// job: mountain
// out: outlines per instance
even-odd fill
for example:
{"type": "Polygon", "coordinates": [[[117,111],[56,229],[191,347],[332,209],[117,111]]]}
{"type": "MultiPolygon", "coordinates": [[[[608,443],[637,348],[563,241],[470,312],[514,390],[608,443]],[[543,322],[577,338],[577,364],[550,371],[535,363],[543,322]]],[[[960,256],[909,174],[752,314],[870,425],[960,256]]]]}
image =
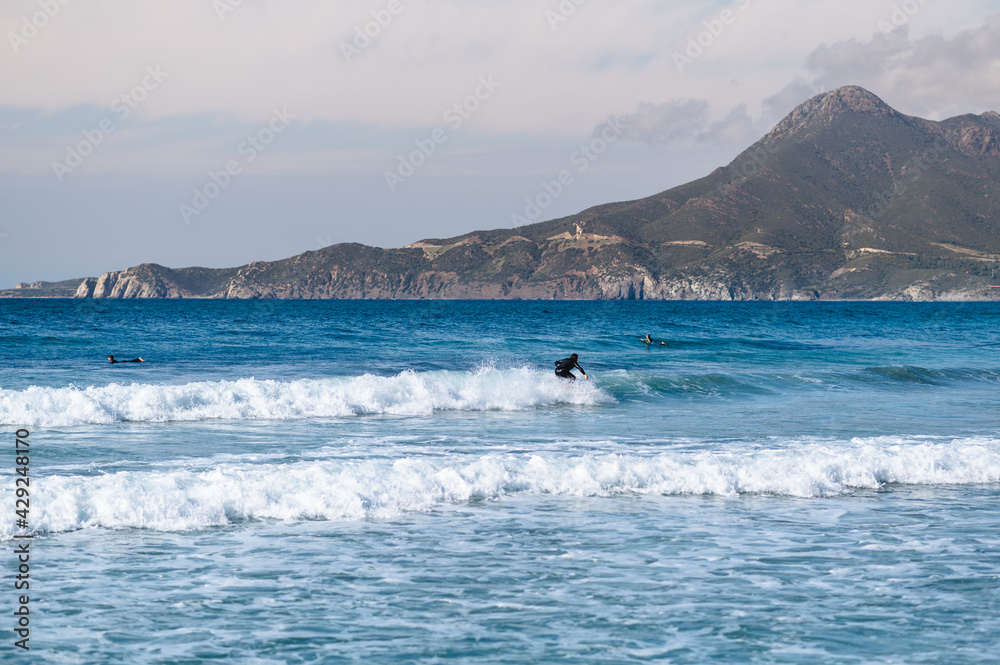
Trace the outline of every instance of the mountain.
{"type": "MultiPolygon", "coordinates": [[[[641,200],[600,205],[569,217],[508,229],[479,231],[448,239],[428,239],[394,250],[344,243],[279,261],[220,270],[197,268],[173,270],[151,263],[78,281],[75,297],[112,298],[346,298],[811,299],[975,300],[1000,298],[994,279],[1000,256],[1000,114],[963,115],[938,122],[902,115],[866,89],[849,86],[807,100],[731,163],[700,179],[641,200]]],[[[31,296],[32,288],[20,288],[2,294],[31,296]]]]}

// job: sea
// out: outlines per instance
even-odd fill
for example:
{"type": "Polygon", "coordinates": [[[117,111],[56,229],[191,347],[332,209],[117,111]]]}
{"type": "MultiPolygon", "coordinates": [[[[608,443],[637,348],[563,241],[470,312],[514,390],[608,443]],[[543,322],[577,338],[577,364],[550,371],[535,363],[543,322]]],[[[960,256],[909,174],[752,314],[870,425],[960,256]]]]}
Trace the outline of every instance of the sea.
{"type": "Polygon", "coordinates": [[[993,303],[710,303],[621,301],[190,301],[0,300],[0,530],[0,661],[42,663],[325,663],[404,664],[997,663],[1000,647],[1000,305],[993,303]],[[575,352],[588,377],[571,382],[554,376],[554,362],[575,352]],[[146,362],[109,364],[108,354],[146,362]]]}

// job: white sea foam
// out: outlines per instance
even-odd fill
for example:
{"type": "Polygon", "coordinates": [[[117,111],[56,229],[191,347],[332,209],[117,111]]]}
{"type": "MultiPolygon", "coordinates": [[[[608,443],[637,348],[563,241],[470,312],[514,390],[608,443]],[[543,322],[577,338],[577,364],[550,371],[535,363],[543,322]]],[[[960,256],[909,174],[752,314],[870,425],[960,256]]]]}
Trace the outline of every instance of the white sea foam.
{"type": "Polygon", "coordinates": [[[248,379],[168,385],[141,384],[54,388],[34,387],[17,391],[0,389],[0,424],[41,427],[105,424],[121,421],[156,422],[220,419],[246,420],[267,419],[277,420],[374,414],[427,415],[439,410],[487,411],[492,410],[521,410],[561,403],[592,405],[615,400],[586,381],[570,385],[548,373],[526,368],[502,369],[484,368],[474,372],[405,372],[389,377],[371,375],[337,378],[282,381],[248,379]]]}
{"type": "MultiPolygon", "coordinates": [[[[32,528],[38,532],[57,532],[92,527],[184,531],[254,519],[302,520],[307,519],[352,520],[391,518],[407,512],[427,511],[442,503],[461,503],[472,499],[497,500],[512,495],[549,495],[603,497],[621,494],[710,495],[770,494],[797,497],[821,497],[888,485],[964,485],[1000,483],[1000,440],[891,444],[875,440],[806,445],[801,448],[729,454],[680,452],[637,455],[600,455],[564,456],[556,454],[462,456],[359,461],[327,460],[283,464],[226,464],[207,469],[117,473],[98,476],[55,476],[32,479],[32,528]]],[[[13,489],[0,488],[0,537],[9,539],[13,532],[13,489]]]]}

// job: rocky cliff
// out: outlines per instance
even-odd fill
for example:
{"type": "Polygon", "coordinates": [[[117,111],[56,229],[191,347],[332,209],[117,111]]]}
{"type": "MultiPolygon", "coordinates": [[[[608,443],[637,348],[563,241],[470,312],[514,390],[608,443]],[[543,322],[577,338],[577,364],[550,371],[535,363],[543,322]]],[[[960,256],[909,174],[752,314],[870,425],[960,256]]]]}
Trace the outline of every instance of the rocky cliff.
{"type": "MultiPolygon", "coordinates": [[[[596,299],[811,299],[976,300],[1000,298],[995,279],[1000,256],[1000,115],[991,112],[935,122],[903,115],[863,88],[846,87],[807,100],[734,161],[703,178],[641,200],[602,205],[569,217],[516,228],[474,232],[451,239],[426,239],[395,250],[344,243],[279,261],[222,270],[191,268],[175,270],[148,264],[77,281],[76,298],[449,298],[596,299]]],[[[3,295],[30,295],[30,289],[16,289],[3,295]]]]}

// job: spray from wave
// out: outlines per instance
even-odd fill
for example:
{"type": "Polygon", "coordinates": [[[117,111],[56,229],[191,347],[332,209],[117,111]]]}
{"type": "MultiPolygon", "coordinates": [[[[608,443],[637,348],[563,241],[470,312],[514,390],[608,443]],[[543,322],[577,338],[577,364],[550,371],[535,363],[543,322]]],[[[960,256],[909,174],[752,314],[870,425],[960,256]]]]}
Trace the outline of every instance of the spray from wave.
{"type": "Polygon", "coordinates": [[[389,377],[366,374],[354,377],[284,381],[246,379],[169,385],[141,384],[54,388],[34,387],[18,391],[0,390],[0,424],[15,424],[19,426],[48,427],[114,423],[124,421],[143,422],[195,421],[217,419],[244,420],[280,420],[382,414],[411,416],[428,415],[436,411],[513,411],[560,404],[596,405],[615,401],[611,396],[585,381],[570,385],[548,373],[528,368],[501,369],[483,368],[474,372],[405,372],[389,377]]]}
{"type": "MultiPolygon", "coordinates": [[[[889,444],[880,440],[810,444],[794,449],[733,453],[596,454],[572,456],[553,454],[459,456],[356,461],[326,460],[284,464],[228,463],[201,470],[126,472],[96,476],[54,476],[32,480],[32,524],[36,532],[58,532],[87,528],[139,528],[169,531],[195,530],[249,520],[355,520],[392,518],[408,512],[425,512],[441,504],[500,499],[514,495],[601,497],[617,495],[718,495],[766,494],[796,497],[825,497],[891,485],[966,485],[1000,483],[1000,440],[889,444]]],[[[9,539],[14,532],[13,489],[0,489],[0,538],[9,539]]]]}

